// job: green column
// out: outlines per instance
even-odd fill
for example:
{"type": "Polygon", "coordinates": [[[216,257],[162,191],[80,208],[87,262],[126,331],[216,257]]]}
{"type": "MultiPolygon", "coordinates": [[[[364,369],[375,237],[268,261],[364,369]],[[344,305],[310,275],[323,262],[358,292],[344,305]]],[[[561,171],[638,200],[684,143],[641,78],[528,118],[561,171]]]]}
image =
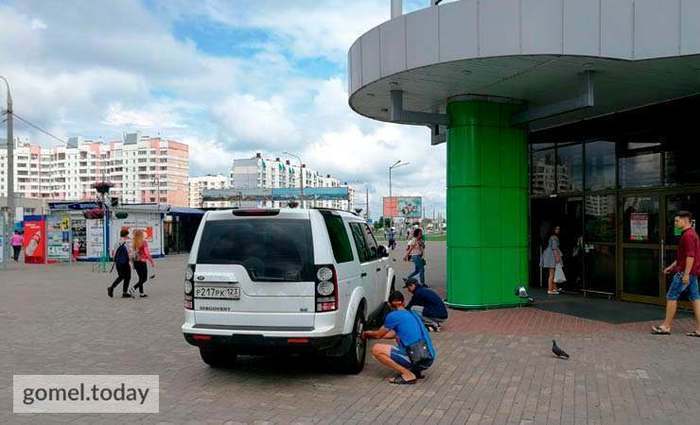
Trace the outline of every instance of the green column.
{"type": "Polygon", "coordinates": [[[447,110],[450,120],[447,147],[447,214],[449,222],[447,240],[447,287],[448,303],[455,308],[482,308],[516,306],[524,301],[514,295],[515,288],[522,285],[527,287],[528,275],[527,249],[528,245],[528,175],[526,131],[511,126],[509,121],[516,105],[476,100],[449,102],[447,110]]]}

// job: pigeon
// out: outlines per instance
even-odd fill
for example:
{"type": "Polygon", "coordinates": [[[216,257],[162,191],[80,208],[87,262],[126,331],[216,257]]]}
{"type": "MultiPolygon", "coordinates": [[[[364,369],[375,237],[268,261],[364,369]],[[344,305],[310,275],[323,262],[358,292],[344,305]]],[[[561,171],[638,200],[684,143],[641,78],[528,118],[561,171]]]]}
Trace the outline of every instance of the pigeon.
{"type": "Polygon", "coordinates": [[[552,351],[555,356],[561,359],[566,359],[568,360],[570,356],[558,346],[555,340],[552,340],[552,351]]]}

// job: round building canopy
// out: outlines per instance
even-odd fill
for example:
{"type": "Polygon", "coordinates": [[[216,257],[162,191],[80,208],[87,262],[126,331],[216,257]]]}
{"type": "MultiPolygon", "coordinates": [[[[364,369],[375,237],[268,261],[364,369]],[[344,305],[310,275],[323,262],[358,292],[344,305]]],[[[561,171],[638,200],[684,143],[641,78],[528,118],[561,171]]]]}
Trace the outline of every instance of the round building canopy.
{"type": "Polygon", "coordinates": [[[368,31],[351,46],[348,58],[350,105],[356,112],[376,120],[393,121],[391,111],[391,91],[402,91],[404,110],[431,113],[444,113],[447,99],[455,96],[468,95],[508,98],[523,103],[520,123],[529,123],[531,130],[553,126],[700,93],[700,0],[462,0],[424,9],[395,18],[368,31]],[[586,94],[587,87],[592,90],[595,99],[584,107],[571,108],[572,101],[586,94]]]}

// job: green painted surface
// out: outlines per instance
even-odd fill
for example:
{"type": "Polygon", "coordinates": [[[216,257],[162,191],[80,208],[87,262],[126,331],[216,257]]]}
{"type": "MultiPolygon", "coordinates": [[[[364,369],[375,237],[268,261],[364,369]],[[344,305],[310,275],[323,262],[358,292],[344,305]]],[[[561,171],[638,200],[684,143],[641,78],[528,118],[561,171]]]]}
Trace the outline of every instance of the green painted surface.
{"type": "Polygon", "coordinates": [[[447,234],[447,288],[448,302],[454,307],[473,308],[502,307],[517,305],[524,301],[514,295],[515,287],[522,285],[527,286],[528,276],[527,246],[528,242],[528,192],[527,148],[525,131],[510,126],[510,118],[515,109],[514,105],[481,101],[460,101],[450,103],[447,109],[450,119],[447,147],[447,215],[450,221],[450,228],[447,234]]]}

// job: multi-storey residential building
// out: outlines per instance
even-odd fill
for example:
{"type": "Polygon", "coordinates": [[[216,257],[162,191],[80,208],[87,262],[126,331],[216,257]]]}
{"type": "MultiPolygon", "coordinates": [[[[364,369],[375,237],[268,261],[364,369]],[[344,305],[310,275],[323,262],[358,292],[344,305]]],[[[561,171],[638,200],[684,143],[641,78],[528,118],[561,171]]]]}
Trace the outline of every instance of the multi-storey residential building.
{"type": "MultiPolygon", "coordinates": [[[[188,180],[188,203],[191,208],[200,208],[203,206],[202,201],[202,194],[203,190],[222,189],[229,187],[229,177],[222,175],[207,175],[203,176],[191,177],[188,180]]],[[[210,204],[211,207],[223,207],[223,201],[221,205],[218,205],[215,201],[211,201],[217,205],[210,204]]]]}
{"type": "MultiPolygon", "coordinates": [[[[273,159],[265,159],[258,153],[253,158],[235,159],[230,172],[230,187],[234,189],[259,190],[263,191],[267,189],[282,188],[293,188],[344,187],[348,185],[328,174],[324,175],[307,167],[306,164],[294,165],[289,160],[273,159]]],[[[304,207],[321,207],[352,210],[353,206],[353,197],[354,191],[348,186],[350,195],[348,200],[326,200],[322,201],[304,200],[304,207]]],[[[249,207],[254,206],[281,207],[284,203],[277,201],[240,201],[235,201],[235,206],[249,207]]],[[[210,208],[234,206],[234,203],[217,200],[205,200],[202,206],[210,208]]]]}
{"type": "MultiPolygon", "coordinates": [[[[159,202],[179,206],[188,206],[188,189],[189,155],[188,146],[182,143],[157,137],[142,137],[137,133],[129,133],[120,141],[103,142],[97,141],[83,141],[74,137],[69,139],[66,146],[47,148],[15,140],[15,193],[27,198],[40,198],[50,200],[72,200],[91,199],[95,197],[94,182],[107,181],[115,184],[109,195],[120,198],[123,203],[142,203],[159,202]]],[[[7,148],[5,144],[0,147],[0,192],[5,196],[7,190],[6,181],[7,148]]]]}

